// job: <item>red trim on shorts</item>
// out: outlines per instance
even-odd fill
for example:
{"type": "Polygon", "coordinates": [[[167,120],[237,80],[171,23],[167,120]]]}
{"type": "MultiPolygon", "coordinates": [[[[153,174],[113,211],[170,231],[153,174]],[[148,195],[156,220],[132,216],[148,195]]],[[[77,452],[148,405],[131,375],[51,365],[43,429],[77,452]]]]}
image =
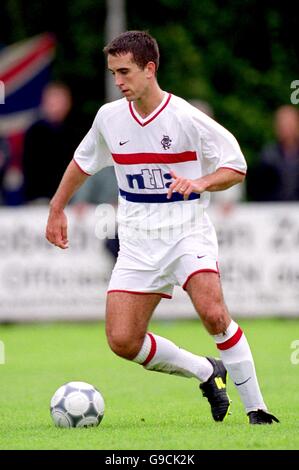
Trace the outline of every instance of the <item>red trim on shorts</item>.
{"type": "Polygon", "coordinates": [[[186,289],[187,284],[189,281],[195,274],[203,272],[210,272],[215,273],[219,275],[219,271],[206,268],[208,269],[202,269],[195,271],[189,275],[187,279],[183,285],[182,287],[185,291],[186,289]]]}
{"type": "Polygon", "coordinates": [[[239,326],[236,332],[231,338],[226,341],[222,343],[218,343],[216,344],[218,349],[221,350],[226,350],[234,346],[240,339],[243,333],[242,329],[239,326]]]}
{"type": "Polygon", "coordinates": [[[219,169],[227,169],[235,172],[244,176],[246,175],[246,172],[244,172],[237,170],[233,168],[227,167],[219,167],[219,169]]]}
{"type": "Polygon", "coordinates": [[[88,176],[92,176],[92,175],[83,170],[76,160],[73,158],[72,160],[77,166],[82,173],[88,176]]]}
{"type": "Polygon", "coordinates": [[[146,295],[155,294],[159,295],[164,298],[171,299],[172,297],[173,296],[164,293],[154,292],[142,292],[132,291],[124,290],[115,289],[107,291],[107,294],[114,292],[124,292],[132,294],[142,295],[146,295]]]}
{"type": "Polygon", "coordinates": [[[151,333],[147,333],[151,341],[151,348],[148,356],[145,360],[141,365],[145,366],[146,365],[151,361],[155,354],[157,349],[157,347],[155,339],[151,333]]]}

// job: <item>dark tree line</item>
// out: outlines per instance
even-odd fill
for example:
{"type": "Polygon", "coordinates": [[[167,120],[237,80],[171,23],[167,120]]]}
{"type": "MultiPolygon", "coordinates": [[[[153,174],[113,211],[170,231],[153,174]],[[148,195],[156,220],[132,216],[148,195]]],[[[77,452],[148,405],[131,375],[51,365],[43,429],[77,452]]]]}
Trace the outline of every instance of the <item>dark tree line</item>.
{"type": "MultiPolygon", "coordinates": [[[[299,78],[298,62],[299,50],[299,16],[296,2],[273,0],[152,0],[145,2],[138,0],[126,0],[127,29],[146,29],[158,39],[161,51],[161,62],[159,80],[162,87],[187,99],[196,98],[208,101],[214,110],[215,118],[235,134],[249,162],[253,163],[261,146],[272,137],[272,113],[278,105],[290,103],[291,82],[299,78]]],[[[74,94],[76,107],[80,114],[82,133],[77,140],[85,133],[97,109],[104,101],[104,73],[105,65],[102,49],[104,42],[104,28],[106,9],[106,0],[73,0],[69,1],[31,0],[3,0],[0,5],[0,45],[5,45],[45,31],[53,32],[57,39],[57,52],[54,68],[54,78],[64,81],[70,85],[74,94]]]]}

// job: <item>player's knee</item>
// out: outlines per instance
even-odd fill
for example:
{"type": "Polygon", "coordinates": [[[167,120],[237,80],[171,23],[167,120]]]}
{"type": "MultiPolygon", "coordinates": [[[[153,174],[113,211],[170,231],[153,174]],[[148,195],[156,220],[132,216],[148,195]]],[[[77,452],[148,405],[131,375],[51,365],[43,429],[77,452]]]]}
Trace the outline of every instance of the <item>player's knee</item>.
{"type": "Polygon", "coordinates": [[[214,335],[219,334],[225,331],[230,321],[229,316],[226,309],[219,305],[210,306],[207,310],[203,311],[201,316],[206,328],[210,334],[214,335]]]}
{"type": "Polygon", "coordinates": [[[142,344],[137,339],[132,337],[131,335],[127,335],[122,333],[107,333],[108,344],[113,352],[117,355],[126,359],[131,360],[135,358],[140,350],[142,344]]]}

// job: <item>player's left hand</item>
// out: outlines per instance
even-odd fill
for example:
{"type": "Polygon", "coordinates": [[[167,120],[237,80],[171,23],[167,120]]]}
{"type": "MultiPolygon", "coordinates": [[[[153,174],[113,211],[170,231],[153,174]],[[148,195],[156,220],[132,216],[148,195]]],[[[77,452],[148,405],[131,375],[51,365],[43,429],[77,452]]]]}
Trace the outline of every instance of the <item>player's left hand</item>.
{"type": "Polygon", "coordinates": [[[174,171],[170,170],[170,173],[173,179],[173,181],[169,187],[167,195],[167,199],[171,198],[173,192],[178,192],[183,195],[184,200],[187,200],[192,192],[199,193],[205,191],[205,185],[201,179],[194,180],[181,177],[177,176],[174,171]]]}

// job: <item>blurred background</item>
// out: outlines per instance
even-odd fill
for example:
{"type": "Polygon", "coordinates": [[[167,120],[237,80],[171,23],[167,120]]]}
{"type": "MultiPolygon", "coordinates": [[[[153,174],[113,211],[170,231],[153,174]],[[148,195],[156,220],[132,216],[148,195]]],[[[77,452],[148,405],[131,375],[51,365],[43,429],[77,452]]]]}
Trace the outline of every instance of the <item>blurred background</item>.
{"type": "MultiPolygon", "coordinates": [[[[244,185],[213,196],[210,212],[219,235],[221,269],[227,301],[234,315],[299,315],[299,204],[299,43],[298,39],[299,23],[298,5],[290,2],[246,0],[152,0],[146,3],[135,0],[75,0],[56,3],[45,0],[1,0],[0,9],[0,174],[0,321],[35,319],[94,318],[102,317],[106,285],[117,254],[117,239],[98,240],[95,235],[96,218],[95,207],[101,203],[117,204],[117,190],[113,169],[106,169],[90,179],[74,199],[69,209],[71,249],[62,254],[43,239],[47,215],[47,206],[76,147],[87,132],[100,105],[119,97],[106,71],[102,49],[111,38],[128,29],[146,29],[157,39],[160,47],[161,63],[158,76],[161,87],[190,101],[232,132],[239,142],[249,166],[247,179],[244,185]]],[[[188,300],[179,293],[176,303],[160,305],[160,314],[194,315],[188,300]]]]}

